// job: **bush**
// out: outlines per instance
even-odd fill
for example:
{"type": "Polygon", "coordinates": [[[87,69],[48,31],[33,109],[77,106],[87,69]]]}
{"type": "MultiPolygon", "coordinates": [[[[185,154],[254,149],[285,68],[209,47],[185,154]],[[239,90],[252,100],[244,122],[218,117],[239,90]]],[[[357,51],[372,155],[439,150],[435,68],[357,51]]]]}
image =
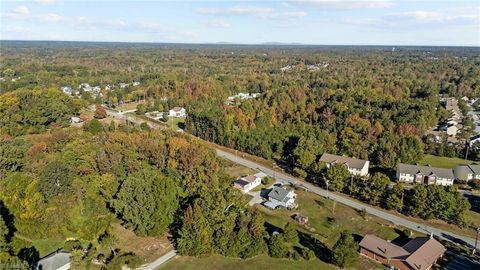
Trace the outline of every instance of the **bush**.
{"type": "Polygon", "coordinates": [[[480,179],[476,179],[472,180],[468,183],[469,185],[470,186],[475,189],[480,189],[480,179]]]}
{"type": "Polygon", "coordinates": [[[365,219],[366,218],[368,213],[366,209],[364,208],[362,208],[362,209],[358,211],[359,215],[363,218],[365,219]]]}
{"type": "Polygon", "coordinates": [[[313,250],[311,250],[308,248],[305,247],[301,249],[301,255],[304,259],[309,261],[310,260],[314,259],[315,258],[315,254],[313,250]]]}
{"type": "Polygon", "coordinates": [[[308,174],[303,169],[296,167],[295,166],[294,171],[298,176],[302,178],[306,178],[308,174]]]}
{"type": "Polygon", "coordinates": [[[65,242],[63,248],[68,251],[70,252],[77,249],[81,249],[82,247],[82,246],[79,240],[70,240],[65,242]]]}
{"type": "Polygon", "coordinates": [[[261,180],[261,182],[262,184],[266,186],[268,186],[274,183],[275,181],[276,180],[272,177],[269,176],[265,177],[261,180]]]}

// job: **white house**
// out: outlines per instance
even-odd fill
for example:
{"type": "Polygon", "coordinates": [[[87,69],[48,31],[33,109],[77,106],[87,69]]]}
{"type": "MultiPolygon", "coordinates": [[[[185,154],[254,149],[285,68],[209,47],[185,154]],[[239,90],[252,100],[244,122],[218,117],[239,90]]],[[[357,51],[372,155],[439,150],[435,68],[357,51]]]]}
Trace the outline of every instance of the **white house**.
{"type": "Polygon", "coordinates": [[[369,172],[369,160],[364,160],[353,158],[335,155],[324,153],[320,159],[320,161],[326,163],[327,168],[331,168],[333,165],[340,164],[346,166],[350,174],[354,175],[363,176],[367,176],[369,172]]]}
{"type": "Polygon", "coordinates": [[[184,117],[186,116],[186,112],[185,108],[181,107],[174,107],[173,109],[169,110],[169,112],[168,116],[171,117],[184,117]]]}
{"type": "Polygon", "coordinates": [[[455,179],[465,181],[470,181],[474,179],[480,179],[480,165],[476,164],[463,165],[461,164],[457,165],[454,169],[454,173],[455,179]]]}
{"type": "Polygon", "coordinates": [[[125,88],[129,86],[129,84],[123,83],[119,83],[119,87],[123,89],[124,88],[125,88]]]}
{"type": "Polygon", "coordinates": [[[271,209],[283,208],[292,209],[296,207],[295,201],[296,197],[296,193],[292,190],[288,190],[284,188],[275,186],[267,195],[268,199],[263,205],[271,209]]]}
{"type": "Polygon", "coordinates": [[[140,83],[139,81],[134,81],[133,84],[133,86],[137,86],[141,84],[140,83]]]}
{"type": "Polygon", "coordinates": [[[73,87],[68,86],[65,86],[61,87],[61,89],[64,93],[70,95],[72,95],[76,92],[71,88],[73,87]]]}
{"type": "Polygon", "coordinates": [[[59,250],[45,257],[38,261],[36,268],[38,270],[66,270],[70,269],[71,260],[70,255],[67,251],[59,250]]]}
{"type": "Polygon", "coordinates": [[[448,186],[453,185],[454,179],[455,177],[452,169],[439,168],[427,166],[413,165],[400,163],[397,168],[396,177],[398,181],[410,183],[420,183],[429,185],[433,184],[437,185],[448,186]]]}
{"type": "Polygon", "coordinates": [[[241,177],[234,181],[234,187],[235,187],[242,191],[242,193],[246,193],[253,189],[261,184],[261,180],[265,177],[266,177],[266,174],[260,172],[254,175],[246,175],[248,176],[241,177]]]}

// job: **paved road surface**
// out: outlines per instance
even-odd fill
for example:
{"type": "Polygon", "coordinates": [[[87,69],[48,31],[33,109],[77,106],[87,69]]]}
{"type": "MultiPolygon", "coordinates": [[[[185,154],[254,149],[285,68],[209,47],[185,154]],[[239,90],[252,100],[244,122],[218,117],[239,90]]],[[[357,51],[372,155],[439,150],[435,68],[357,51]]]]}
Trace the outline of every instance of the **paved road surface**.
{"type": "Polygon", "coordinates": [[[275,175],[277,182],[281,182],[285,184],[291,183],[297,185],[317,194],[324,197],[328,197],[338,202],[359,210],[364,209],[370,214],[404,227],[427,234],[432,233],[442,239],[448,240],[459,239],[455,241],[463,241],[472,248],[475,246],[475,239],[463,236],[457,235],[453,233],[435,228],[411,221],[407,219],[377,209],[370,206],[336,194],[325,190],[304,181],[300,181],[292,176],[282,173],[277,172],[273,173],[273,170],[270,169],[252,161],[248,160],[218,149],[216,149],[218,155],[238,164],[254,169],[259,170],[271,176],[275,175]]]}
{"type": "Polygon", "coordinates": [[[176,252],[176,250],[172,250],[157,259],[151,263],[145,266],[138,268],[138,270],[154,270],[161,266],[161,265],[165,263],[169,260],[173,258],[177,255],[176,252]]]}
{"type": "MultiPolygon", "coordinates": [[[[458,242],[468,246],[473,249],[475,244],[475,239],[468,237],[459,235],[446,231],[418,223],[409,220],[402,217],[391,214],[345,197],[327,191],[304,181],[300,181],[292,176],[284,173],[275,172],[271,169],[254,162],[229,153],[216,148],[217,154],[236,163],[250,168],[259,170],[267,174],[276,178],[276,181],[285,184],[294,184],[304,188],[321,196],[329,198],[358,210],[364,209],[370,214],[404,227],[427,234],[431,234],[432,233],[442,239],[458,242]]],[[[133,117],[128,117],[110,110],[107,110],[108,115],[116,118],[127,119],[136,124],[140,124],[142,122],[147,122],[152,125],[152,128],[159,128],[148,121],[139,120],[133,117]]],[[[480,247],[476,249],[480,251],[480,247]]]]}

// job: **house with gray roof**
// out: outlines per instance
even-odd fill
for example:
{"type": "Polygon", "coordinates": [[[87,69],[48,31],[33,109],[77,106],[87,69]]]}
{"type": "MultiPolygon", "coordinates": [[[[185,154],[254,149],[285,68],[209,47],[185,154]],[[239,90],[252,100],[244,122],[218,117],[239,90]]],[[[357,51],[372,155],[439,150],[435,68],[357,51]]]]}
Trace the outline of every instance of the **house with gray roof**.
{"type": "Polygon", "coordinates": [[[261,172],[258,173],[254,175],[249,175],[241,177],[234,181],[234,187],[239,189],[242,193],[246,193],[253,189],[261,184],[261,181],[264,177],[268,176],[267,175],[261,172]]]}
{"type": "Polygon", "coordinates": [[[288,190],[282,187],[278,187],[276,186],[272,188],[272,190],[267,194],[268,200],[263,205],[271,209],[283,208],[292,209],[296,207],[295,200],[296,199],[296,195],[294,191],[292,190],[288,190]]]}
{"type": "Polygon", "coordinates": [[[448,186],[453,184],[454,180],[454,174],[452,169],[439,168],[435,167],[427,166],[416,165],[406,164],[401,163],[397,165],[396,178],[400,181],[410,183],[420,183],[430,185],[434,184],[439,185],[448,186]]]}
{"type": "Polygon", "coordinates": [[[59,250],[53,253],[52,253],[38,261],[36,269],[39,270],[65,270],[70,269],[71,258],[70,257],[70,253],[64,250],[59,250]]]}
{"type": "Polygon", "coordinates": [[[480,179],[480,165],[478,164],[459,164],[461,165],[457,165],[454,169],[454,175],[455,179],[463,181],[470,181],[474,179],[480,179]]]}
{"type": "Polygon", "coordinates": [[[326,163],[327,168],[331,168],[333,166],[337,164],[345,165],[347,168],[350,174],[354,175],[363,176],[367,176],[369,168],[369,160],[363,160],[349,157],[341,156],[326,153],[325,152],[319,160],[326,163]]]}

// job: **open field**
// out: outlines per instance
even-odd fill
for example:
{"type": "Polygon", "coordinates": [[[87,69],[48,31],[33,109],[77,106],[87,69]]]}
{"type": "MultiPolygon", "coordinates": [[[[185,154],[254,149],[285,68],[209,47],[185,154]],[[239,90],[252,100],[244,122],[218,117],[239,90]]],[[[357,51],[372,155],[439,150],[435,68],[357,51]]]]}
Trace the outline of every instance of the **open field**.
{"type": "Polygon", "coordinates": [[[448,168],[454,168],[456,165],[461,164],[471,164],[473,161],[457,158],[442,157],[430,155],[425,155],[425,156],[419,163],[420,165],[424,165],[428,164],[433,167],[448,168]]]}
{"type": "Polygon", "coordinates": [[[113,229],[113,233],[118,237],[118,241],[116,245],[117,248],[124,252],[132,252],[138,256],[139,256],[143,263],[147,263],[153,261],[167,252],[173,249],[173,247],[169,241],[166,236],[160,238],[150,237],[144,237],[138,236],[131,230],[126,229],[117,223],[112,224],[113,229]]]}
{"type": "Polygon", "coordinates": [[[279,259],[271,258],[265,255],[243,260],[238,258],[229,258],[218,255],[211,255],[213,256],[196,258],[197,257],[178,257],[169,262],[159,269],[167,270],[245,270],[249,269],[262,270],[280,269],[284,270],[297,269],[338,269],[317,259],[310,261],[301,260],[297,261],[286,259],[279,259]]]}
{"type": "Polygon", "coordinates": [[[256,173],[256,171],[254,170],[243,166],[232,162],[227,160],[222,159],[222,162],[224,162],[225,168],[226,173],[232,177],[233,178],[238,178],[236,177],[247,175],[256,173]]]}

